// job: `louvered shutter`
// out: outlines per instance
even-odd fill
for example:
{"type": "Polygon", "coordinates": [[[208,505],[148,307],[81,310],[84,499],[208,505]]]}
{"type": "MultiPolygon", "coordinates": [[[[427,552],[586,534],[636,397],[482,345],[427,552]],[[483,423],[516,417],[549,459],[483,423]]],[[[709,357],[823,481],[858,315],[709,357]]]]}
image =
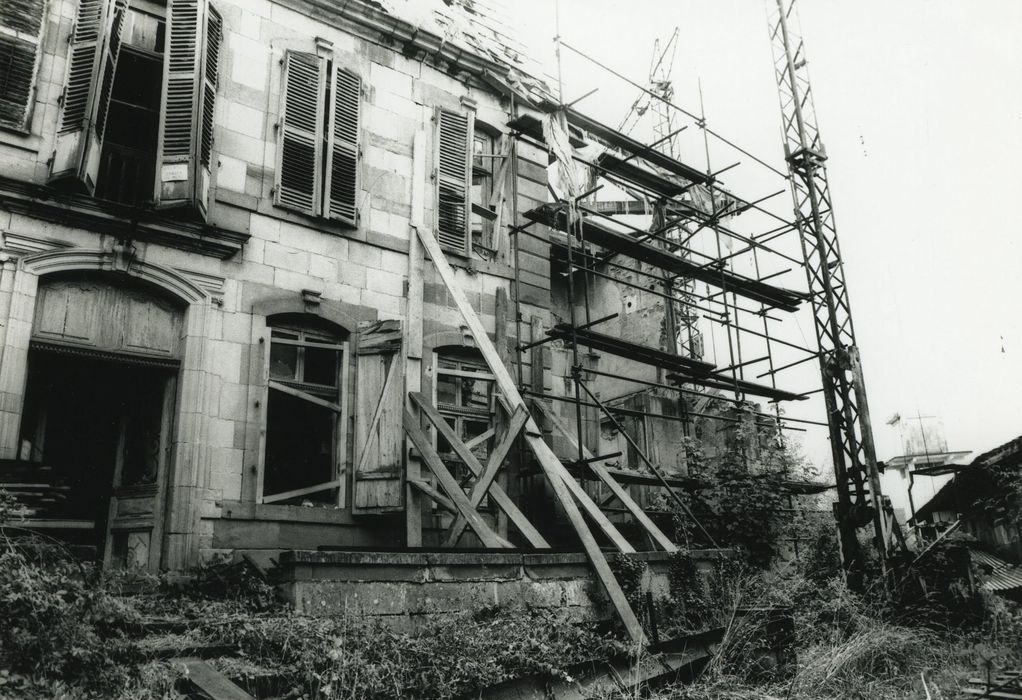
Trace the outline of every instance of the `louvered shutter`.
{"type": "Polygon", "coordinates": [[[473,120],[471,116],[437,108],[435,115],[436,129],[435,146],[436,226],[439,241],[442,246],[463,254],[469,254],[470,169],[473,120]]]}
{"type": "Polygon", "coordinates": [[[356,379],[354,460],[352,508],[354,513],[374,513],[401,510],[404,504],[403,415],[405,389],[401,323],[389,320],[360,324],[356,353],[356,379]]]}
{"type": "Polygon", "coordinates": [[[328,150],[328,164],[325,187],[326,199],[324,209],[328,218],[337,219],[353,225],[357,225],[357,199],[359,180],[359,150],[361,87],[360,77],[345,69],[335,66],[331,104],[329,105],[328,150]]]}
{"type": "Polygon", "coordinates": [[[203,217],[207,210],[218,63],[223,33],[223,24],[221,14],[205,0],[168,0],[163,92],[155,198],[160,207],[192,207],[203,217]]]}
{"type": "Polygon", "coordinates": [[[120,48],[120,37],[128,0],[79,0],[78,8],[69,51],[67,76],[49,180],[71,180],[90,194],[94,192],[100,161],[103,134],[120,48]]]}
{"type": "Polygon", "coordinates": [[[43,29],[44,0],[8,0],[0,3],[0,124],[18,129],[26,128],[32,102],[35,71],[43,29]]]}
{"type": "Polygon", "coordinates": [[[278,150],[275,176],[274,201],[276,205],[314,216],[321,214],[322,189],[323,119],[323,100],[325,73],[325,61],[315,54],[287,51],[283,60],[284,69],[281,96],[280,121],[278,127],[278,150]]]}

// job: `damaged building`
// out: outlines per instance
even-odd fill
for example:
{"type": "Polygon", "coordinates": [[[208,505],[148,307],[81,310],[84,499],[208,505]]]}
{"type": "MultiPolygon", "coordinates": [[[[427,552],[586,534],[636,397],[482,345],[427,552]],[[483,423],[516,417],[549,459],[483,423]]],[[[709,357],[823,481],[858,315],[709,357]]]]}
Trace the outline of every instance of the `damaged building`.
{"type": "Polygon", "coordinates": [[[0,4],[0,479],[30,508],[27,524],[73,543],[111,567],[181,570],[222,552],[267,563],[294,549],[577,548],[579,539],[628,551],[672,548],[664,523],[645,513],[653,490],[687,483],[686,440],[698,440],[711,452],[733,426],[778,418],[749,407],[749,401],[789,401],[801,396],[743,378],[740,358],[725,368],[705,360],[673,280],[692,280],[738,305],[792,312],[804,296],[683,254],[674,234],[713,230],[750,205],[714,189],[712,176],[570,109],[563,109],[503,24],[475,2],[276,0],[14,0],[0,4]],[[572,180],[573,161],[590,180],[609,178],[655,204],[654,224],[637,227],[587,185],[572,180]]]}

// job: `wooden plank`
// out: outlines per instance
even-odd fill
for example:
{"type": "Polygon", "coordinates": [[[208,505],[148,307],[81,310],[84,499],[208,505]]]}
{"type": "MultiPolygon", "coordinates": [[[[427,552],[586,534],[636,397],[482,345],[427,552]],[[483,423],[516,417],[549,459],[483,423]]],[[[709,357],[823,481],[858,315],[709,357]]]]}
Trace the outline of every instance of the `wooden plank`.
{"type": "Polygon", "coordinates": [[[491,428],[469,440],[464,442],[465,447],[469,449],[469,450],[494,436],[496,433],[496,428],[491,428]]]}
{"type": "Polygon", "coordinates": [[[342,412],[342,407],[338,404],[331,402],[325,400],[303,391],[291,387],[282,383],[272,380],[268,382],[269,388],[292,396],[326,408],[338,413],[342,412]]]}
{"type": "MultiPolygon", "coordinates": [[[[375,408],[367,430],[367,442],[371,441],[374,434],[379,424],[388,393],[393,390],[393,384],[398,373],[399,360],[396,356],[391,363],[380,394],[378,403],[375,408]]],[[[370,453],[371,449],[364,449],[360,457],[354,472],[357,476],[364,467],[370,453]]]]}
{"type": "MultiPolygon", "coordinates": [[[[537,459],[568,518],[579,537],[596,574],[633,642],[638,645],[645,645],[645,636],[641,625],[627,600],[604,555],[588,527],[569,489],[569,482],[577,487],[582,495],[574,494],[581,504],[589,503],[594,511],[607,520],[597,506],[574,480],[541,437],[537,436],[539,429],[531,415],[526,424],[526,441],[537,459]]],[[[497,387],[513,406],[526,406],[516,383],[501,359],[479,318],[459,286],[454,273],[432,233],[420,228],[416,232],[476,342],[477,348],[494,374],[497,387]]],[[[617,532],[611,523],[610,530],[617,532]]]]}
{"type": "Polygon", "coordinates": [[[203,692],[214,700],[255,700],[255,698],[217,671],[205,661],[195,658],[179,658],[171,660],[172,665],[179,665],[184,667],[184,677],[203,692]]]}
{"type": "Polygon", "coordinates": [[[428,496],[432,499],[439,505],[448,511],[456,515],[459,515],[457,508],[452,501],[435,489],[428,482],[418,479],[414,480],[409,480],[410,485],[422,493],[428,496]]]}
{"type": "MultiPolygon", "coordinates": [[[[618,498],[635,519],[642,525],[657,544],[669,553],[678,551],[677,545],[654,523],[640,506],[633,500],[628,492],[614,478],[603,465],[592,461],[588,466],[608,487],[614,496],[618,498]]],[[[533,406],[537,407],[550,423],[555,428],[566,438],[573,449],[578,449],[578,443],[560,418],[541,401],[533,401],[533,406]]],[[[587,460],[595,456],[583,445],[583,454],[587,460]]]]}
{"type": "MultiPolygon", "coordinates": [[[[422,377],[424,282],[424,258],[422,246],[414,230],[423,225],[424,207],[424,191],[426,178],[425,143],[425,132],[420,130],[413,134],[411,212],[408,263],[405,340],[405,371],[407,391],[421,391],[422,377]]],[[[406,543],[408,547],[422,546],[422,502],[417,488],[406,487],[405,521],[406,543]]],[[[405,468],[407,481],[420,480],[422,475],[420,457],[411,455],[411,441],[405,437],[405,468]]],[[[405,405],[410,408],[410,401],[406,396],[405,405]]]]}
{"type": "MultiPolygon", "coordinates": [[[[473,508],[478,508],[485,495],[490,488],[508,453],[521,431],[528,417],[528,412],[520,405],[513,414],[506,433],[490,455],[486,469],[478,477],[469,495],[469,500],[473,508]]],[[[448,536],[445,542],[445,546],[455,546],[467,523],[459,517],[452,525],[448,536]]],[[[542,537],[537,531],[536,536],[542,537]]]]}
{"type": "Polygon", "coordinates": [[[471,507],[467,497],[454,477],[450,473],[433,447],[429,438],[419,426],[417,420],[406,407],[404,414],[404,425],[406,433],[410,438],[426,464],[459,512],[463,516],[486,547],[510,547],[511,545],[496,534],[475,509],[471,507]]]}
{"type": "MultiPolygon", "coordinates": [[[[501,361],[509,367],[511,362],[508,338],[508,320],[510,316],[508,293],[504,287],[500,286],[495,290],[494,301],[494,341],[501,361]]],[[[520,472],[520,463],[521,450],[510,454],[503,468],[497,473],[496,482],[508,495],[512,502],[519,502],[519,480],[517,476],[520,472]]],[[[496,414],[496,427],[500,429],[502,436],[507,429],[512,412],[501,408],[496,414]]],[[[497,530],[503,537],[508,537],[509,523],[506,513],[502,510],[497,510],[497,530]]]]}
{"type": "MultiPolygon", "coordinates": [[[[449,444],[470,471],[478,478],[485,471],[472,452],[467,449],[447,422],[425,396],[420,393],[410,393],[409,396],[449,444]]],[[[506,514],[532,546],[539,548],[549,548],[548,543],[518,508],[499,485],[491,484],[490,494],[494,501],[506,514]]]]}
{"type": "Polygon", "coordinates": [[[311,494],[338,487],[341,484],[339,478],[331,481],[276,494],[264,495],[263,502],[267,504],[299,496],[311,494]]]}

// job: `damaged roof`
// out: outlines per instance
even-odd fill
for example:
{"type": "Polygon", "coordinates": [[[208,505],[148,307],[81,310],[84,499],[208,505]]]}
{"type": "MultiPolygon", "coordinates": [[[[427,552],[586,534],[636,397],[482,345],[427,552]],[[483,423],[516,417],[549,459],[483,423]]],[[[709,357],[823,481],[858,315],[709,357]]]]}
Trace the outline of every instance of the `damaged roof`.
{"type": "Polygon", "coordinates": [[[506,7],[497,0],[357,0],[362,3],[379,10],[418,29],[440,37],[442,41],[506,68],[508,74],[495,77],[515,88],[519,92],[536,100],[551,98],[549,87],[541,78],[542,72],[541,66],[529,49],[515,35],[518,29],[506,7]]]}

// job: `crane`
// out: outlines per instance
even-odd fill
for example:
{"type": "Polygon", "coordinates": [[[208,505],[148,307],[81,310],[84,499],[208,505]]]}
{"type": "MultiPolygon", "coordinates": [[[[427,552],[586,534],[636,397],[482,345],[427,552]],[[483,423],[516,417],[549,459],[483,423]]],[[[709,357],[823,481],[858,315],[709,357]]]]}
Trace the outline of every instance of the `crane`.
{"type": "Polygon", "coordinates": [[[795,0],[767,0],[775,73],[781,110],[784,147],[797,227],[803,253],[813,316],[837,489],[835,508],[843,566],[850,588],[863,587],[864,555],[857,534],[861,528],[873,527],[882,572],[887,573],[892,562],[894,536],[904,546],[892,509],[881,493],[874,442],[859,350],[856,344],[848,291],[839,245],[826,168],[827,157],[816,118],[804,44],[792,23],[795,0]]]}

